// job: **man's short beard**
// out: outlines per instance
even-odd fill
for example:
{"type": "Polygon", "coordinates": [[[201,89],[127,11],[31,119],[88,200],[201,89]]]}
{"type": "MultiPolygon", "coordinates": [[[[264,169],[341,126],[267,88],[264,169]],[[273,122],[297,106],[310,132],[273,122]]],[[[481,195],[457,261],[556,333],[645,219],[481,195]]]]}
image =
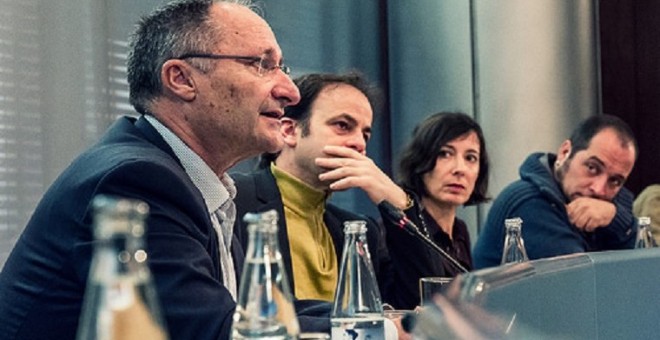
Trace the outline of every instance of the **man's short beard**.
{"type": "Polygon", "coordinates": [[[569,156],[562,164],[559,168],[554,169],[554,175],[557,182],[561,184],[563,182],[565,175],[568,171],[572,159],[569,156]]]}

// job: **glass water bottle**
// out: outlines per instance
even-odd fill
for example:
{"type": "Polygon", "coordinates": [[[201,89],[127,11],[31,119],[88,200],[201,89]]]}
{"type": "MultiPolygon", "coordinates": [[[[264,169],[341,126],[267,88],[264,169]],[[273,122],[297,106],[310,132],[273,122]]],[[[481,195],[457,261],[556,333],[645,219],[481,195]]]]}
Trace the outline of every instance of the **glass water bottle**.
{"type": "Polygon", "coordinates": [[[244,266],[238,292],[238,298],[236,310],[233,317],[232,334],[232,339],[296,339],[300,332],[291,294],[277,239],[277,213],[274,209],[263,213],[249,213],[245,215],[244,219],[248,224],[249,239],[244,266]]]}
{"type": "Polygon", "coordinates": [[[515,263],[528,261],[528,257],[525,248],[521,232],[522,224],[523,222],[521,218],[514,218],[510,219],[506,219],[505,222],[506,233],[502,257],[501,264],[515,263]]]}
{"type": "Polygon", "coordinates": [[[365,339],[385,339],[384,328],[384,319],[380,293],[369,253],[366,234],[367,228],[365,221],[346,221],[344,225],[345,238],[339,275],[331,316],[332,339],[348,339],[352,340],[365,339]]]}
{"type": "Polygon", "coordinates": [[[149,210],[146,203],[140,201],[99,195],[93,199],[94,217],[94,250],[77,336],[78,340],[143,340],[148,339],[163,340],[168,338],[160,310],[156,292],[152,283],[150,271],[146,264],[147,254],[144,247],[145,221],[149,210]]]}
{"type": "Polygon", "coordinates": [[[655,241],[651,232],[651,221],[650,217],[639,217],[638,222],[638,230],[635,244],[635,248],[650,248],[657,247],[655,241]]]}

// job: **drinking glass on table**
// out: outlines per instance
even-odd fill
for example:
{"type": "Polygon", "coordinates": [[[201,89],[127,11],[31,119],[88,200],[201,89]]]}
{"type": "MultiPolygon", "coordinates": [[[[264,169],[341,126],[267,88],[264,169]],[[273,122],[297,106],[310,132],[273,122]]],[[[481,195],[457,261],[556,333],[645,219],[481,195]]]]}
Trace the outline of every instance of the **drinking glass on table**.
{"type": "Polygon", "coordinates": [[[451,277],[422,277],[419,281],[420,302],[420,306],[423,306],[427,301],[432,300],[433,296],[437,294],[442,293],[451,282],[455,278],[451,277]]]}
{"type": "MultiPolygon", "coordinates": [[[[413,336],[409,333],[414,326],[414,317],[417,311],[413,310],[400,310],[394,309],[394,307],[386,303],[383,306],[383,311],[385,318],[392,322],[392,323],[396,329],[398,340],[411,340],[413,336]],[[404,320],[407,316],[408,320],[404,320]]],[[[386,328],[386,334],[387,332],[387,326],[386,328]]]]}

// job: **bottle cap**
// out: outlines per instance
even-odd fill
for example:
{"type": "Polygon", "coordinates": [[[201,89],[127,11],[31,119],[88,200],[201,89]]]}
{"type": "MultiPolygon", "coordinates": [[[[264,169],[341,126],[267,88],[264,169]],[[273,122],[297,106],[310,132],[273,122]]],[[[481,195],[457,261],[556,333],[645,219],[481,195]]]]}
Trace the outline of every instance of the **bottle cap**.
{"type": "Polygon", "coordinates": [[[365,233],[367,230],[366,221],[362,220],[353,220],[349,221],[345,221],[344,224],[344,233],[365,233]]]}
{"type": "Polygon", "coordinates": [[[647,225],[647,226],[651,224],[651,220],[650,217],[646,216],[642,216],[644,217],[639,217],[638,220],[639,225],[647,225]]]}
{"type": "Polygon", "coordinates": [[[123,233],[130,234],[136,237],[142,237],[145,231],[144,220],[147,216],[149,212],[149,206],[144,202],[139,200],[103,195],[98,195],[93,198],[92,205],[94,212],[94,229],[95,237],[99,239],[106,239],[117,233],[123,233]]]}

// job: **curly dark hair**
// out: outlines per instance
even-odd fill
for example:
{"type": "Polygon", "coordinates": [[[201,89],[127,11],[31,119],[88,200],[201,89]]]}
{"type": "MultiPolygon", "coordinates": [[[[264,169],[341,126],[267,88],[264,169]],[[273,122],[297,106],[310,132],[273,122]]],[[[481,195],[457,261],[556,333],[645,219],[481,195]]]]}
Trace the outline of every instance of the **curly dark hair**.
{"type": "Polygon", "coordinates": [[[345,74],[317,73],[304,75],[294,79],[294,82],[299,89],[301,98],[298,104],[286,107],[284,116],[296,120],[301,127],[302,131],[302,136],[307,136],[309,133],[309,124],[311,113],[311,107],[322,90],[329,86],[345,85],[349,85],[361,91],[367,98],[373,109],[376,108],[376,96],[377,98],[376,88],[370,84],[363,74],[353,71],[345,74]]]}
{"type": "MultiPolygon", "coordinates": [[[[301,133],[303,137],[308,136],[310,132],[309,124],[311,116],[311,108],[320,93],[329,86],[348,85],[357,89],[366,96],[374,112],[380,104],[380,93],[377,87],[373,86],[362,73],[356,71],[352,71],[344,74],[322,73],[316,73],[308,74],[295,78],[294,82],[299,89],[301,98],[298,104],[286,107],[284,116],[295,120],[301,128],[301,133]]],[[[269,166],[271,162],[277,158],[278,154],[267,153],[261,155],[257,168],[261,168],[269,166]]]]}

